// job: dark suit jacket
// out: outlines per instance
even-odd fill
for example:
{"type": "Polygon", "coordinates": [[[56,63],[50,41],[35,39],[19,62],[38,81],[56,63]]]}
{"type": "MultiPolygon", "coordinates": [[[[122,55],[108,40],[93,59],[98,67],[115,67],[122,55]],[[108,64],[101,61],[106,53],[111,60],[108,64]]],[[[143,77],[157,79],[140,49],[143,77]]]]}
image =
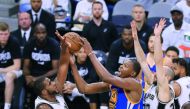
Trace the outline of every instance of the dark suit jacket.
{"type": "MultiPolygon", "coordinates": [[[[56,26],[54,15],[53,15],[50,13],[42,9],[40,17],[39,22],[44,24],[46,26],[48,34],[48,36],[53,37],[55,36],[55,32],[56,26]]],[[[35,25],[33,21],[32,12],[32,10],[28,10],[30,11],[26,11],[30,14],[32,21],[32,27],[36,26],[35,25]]]]}
{"type": "MultiPolygon", "coordinates": [[[[15,37],[18,41],[20,45],[20,46],[24,46],[22,42],[24,42],[21,40],[23,40],[21,32],[21,29],[20,28],[16,30],[12,32],[11,31],[11,36],[15,37]]],[[[29,35],[29,39],[28,42],[33,36],[33,29],[31,29],[30,36],[29,35]]]]}

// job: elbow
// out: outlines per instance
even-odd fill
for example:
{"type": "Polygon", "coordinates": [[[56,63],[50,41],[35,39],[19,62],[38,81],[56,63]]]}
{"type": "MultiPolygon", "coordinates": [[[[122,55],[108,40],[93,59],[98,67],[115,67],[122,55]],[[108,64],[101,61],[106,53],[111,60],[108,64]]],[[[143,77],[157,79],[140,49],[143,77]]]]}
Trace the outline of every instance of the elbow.
{"type": "Polygon", "coordinates": [[[103,82],[108,83],[110,83],[112,81],[113,75],[108,75],[110,76],[105,77],[107,76],[102,76],[102,78],[101,78],[103,82]]]}

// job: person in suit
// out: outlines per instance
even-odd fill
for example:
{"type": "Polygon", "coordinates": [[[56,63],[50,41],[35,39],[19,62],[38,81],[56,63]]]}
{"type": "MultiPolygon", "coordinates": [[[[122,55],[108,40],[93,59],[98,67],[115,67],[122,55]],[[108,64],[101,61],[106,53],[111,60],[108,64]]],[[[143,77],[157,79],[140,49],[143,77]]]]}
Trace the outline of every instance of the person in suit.
{"type": "Polygon", "coordinates": [[[43,9],[42,8],[42,0],[30,0],[31,5],[32,9],[27,11],[31,16],[32,22],[32,27],[33,27],[38,23],[42,23],[46,26],[48,34],[48,36],[53,37],[56,35],[54,34],[55,32],[56,25],[54,15],[51,14],[43,9]]]}
{"type": "Polygon", "coordinates": [[[19,28],[11,33],[11,36],[15,37],[19,42],[21,48],[23,48],[25,45],[29,40],[30,39],[31,39],[33,34],[31,25],[32,21],[30,17],[30,14],[29,14],[25,12],[20,12],[22,13],[18,13],[18,24],[19,28]]]}

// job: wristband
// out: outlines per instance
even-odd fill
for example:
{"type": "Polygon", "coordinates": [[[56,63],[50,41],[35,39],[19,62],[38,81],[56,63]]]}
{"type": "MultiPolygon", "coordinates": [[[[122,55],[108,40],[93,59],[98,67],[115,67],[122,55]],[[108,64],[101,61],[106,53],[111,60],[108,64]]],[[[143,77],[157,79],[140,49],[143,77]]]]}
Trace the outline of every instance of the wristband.
{"type": "Polygon", "coordinates": [[[95,53],[93,51],[89,53],[88,56],[92,55],[93,54],[95,53]]]}

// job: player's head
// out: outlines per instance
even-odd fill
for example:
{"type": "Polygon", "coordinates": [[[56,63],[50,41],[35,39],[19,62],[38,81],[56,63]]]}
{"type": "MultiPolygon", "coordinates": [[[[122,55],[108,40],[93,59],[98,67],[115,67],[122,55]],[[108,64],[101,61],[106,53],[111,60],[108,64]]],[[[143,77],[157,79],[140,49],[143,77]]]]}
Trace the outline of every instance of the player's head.
{"type": "MultiPolygon", "coordinates": [[[[148,39],[148,49],[150,53],[154,53],[154,46],[155,36],[153,32],[148,39]]],[[[163,41],[162,37],[160,37],[161,39],[161,43],[163,43],[163,41]]]]}
{"type": "Polygon", "coordinates": [[[0,22],[0,44],[1,46],[5,46],[7,44],[10,34],[9,28],[8,24],[4,22],[0,22]]]}
{"type": "Polygon", "coordinates": [[[51,95],[58,93],[58,91],[56,85],[54,81],[52,81],[48,78],[42,77],[44,78],[40,78],[34,82],[34,90],[36,93],[36,94],[40,96],[51,95]]]}
{"type": "Polygon", "coordinates": [[[139,4],[135,5],[134,5],[132,9],[132,15],[133,19],[137,22],[141,22],[144,21],[146,17],[145,10],[143,6],[139,4]]]}
{"type": "Polygon", "coordinates": [[[126,25],[123,30],[123,31],[121,35],[123,42],[124,46],[125,44],[126,46],[131,44],[132,43],[133,43],[132,31],[131,26],[127,25],[126,25]]]}
{"type": "Polygon", "coordinates": [[[76,60],[78,63],[82,63],[82,64],[86,61],[87,57],[87,54],[85,52],[83,46],[79,51],[75,53],[76,59],[76,60]]]}
{"type": "Polygon", "coordinates": [[[190,101],[188,101],[182,105],[181,109],[190,109],[190,101]]]}
{"type": "Polygon", "coordinates": [[[47,31],[45,25],[41,23],[39,23],[35,26],[34,31],[34,36],[38,39],[36,40],[40,43],[44,42],[47,36],[47,31]]]}
{"type": "Polygon", "coordinates": [[[37,12],[41,9],[42,4],[42,0],[30,0],[31,6],[34,11],[37,12]]]}
{"type": "Polygon", "coordinates": [[[176,78],[177,77],[181,77],[186,76],[188,71],[187,62],[186,63],[185,59],[181,58],[175,58],[172,60],[173,64],[172,68],[175,73],[176,78]]]}
{"type": "Polygon", "coordinates": [[[103,11],[103,4],[101,2],[97,1],[95,2],[93,2],[92,7],[92,13],[94,18],[96,19],[100,19],[102,17],[103,11]]]}
{"type": "MultiPolygon", "coordinates": [[[[164,71],[165,75],[169,81],[173,80],[175,75],[174,71],[169,67],[167,66],[163,66],[164,71]]],[[[159,72],[158,71],[158,73],[159,73],[159,72]]]]}
{"type": "Polygon", "coordinates": [[[136,59],[131,59],[127,60],[123,63],[125,64],[123,64],[119,67],[119,71],[121,73],[117,76],[123,77],[121,78],[130,77],[135,77],[133,78],[137,77],[137,76],[139,73],[141,69],[140,65],[136,59]]]}
{"type": "Polygon", "coordinates": [[[29,13],[25,12],[22,12],[18,13],[18,24],[20,28],[24,30],[28,30],[30,28],[32,21],[29,13]]]}

